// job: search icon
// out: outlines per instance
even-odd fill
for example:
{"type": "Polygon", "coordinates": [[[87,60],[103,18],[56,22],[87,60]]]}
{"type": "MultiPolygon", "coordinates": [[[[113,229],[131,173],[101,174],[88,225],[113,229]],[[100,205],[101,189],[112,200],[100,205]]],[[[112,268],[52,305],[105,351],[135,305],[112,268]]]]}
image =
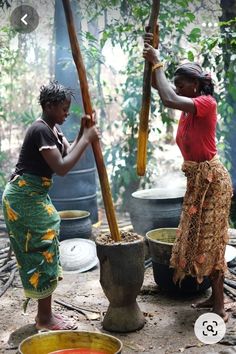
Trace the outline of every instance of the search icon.
{"type": "Polygon", "coordinates": [[[207,331],[209,331],[210,333],[210,331],[214,333],[214,330],[212,325],[207,325],[207,328],[206,326],[207,331]]]}
{"type": "Polygon", "coordinates": [[[211,312],[201,315],[196,321],[194,327],[194,331],[196,336],[202,343],[207,344],[213,344],[217,343],[224,337],[226,330],[226,326],[224,320],[218,315],[212,312],[211,312]]]}

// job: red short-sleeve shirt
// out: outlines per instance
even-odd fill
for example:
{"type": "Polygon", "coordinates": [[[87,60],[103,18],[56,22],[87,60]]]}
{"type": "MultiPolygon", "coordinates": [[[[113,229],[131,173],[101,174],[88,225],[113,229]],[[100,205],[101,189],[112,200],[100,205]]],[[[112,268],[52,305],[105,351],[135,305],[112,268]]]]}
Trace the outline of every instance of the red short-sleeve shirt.
{"type": "Polygon", "coordinates": [[[176,139],[176,141],[181,151],[184,160],[199,162],[208,161],[212,159],[216,155],[217,151],[216,144],[216,139],[217,109],[217,105],[215,99],[210,95],[203,95],[193,99],[196,109],[196,114],[187,113],[186,115],[182,112],[179,122],[176,139]]]}

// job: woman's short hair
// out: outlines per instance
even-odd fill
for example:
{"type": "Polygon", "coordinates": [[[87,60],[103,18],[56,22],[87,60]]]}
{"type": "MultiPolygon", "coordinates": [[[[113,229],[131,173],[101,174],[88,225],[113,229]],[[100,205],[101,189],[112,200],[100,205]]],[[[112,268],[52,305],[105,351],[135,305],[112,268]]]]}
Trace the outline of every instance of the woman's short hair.
{"type": "Polygon", "coordinates": [[[179,65],[175,71],[174,75],[176,76],[178,75],[183,76],[187,79],[198,79],[200,84],[200,90],[203,94],[208,95],[208,94],[213,95],[214,91],[214,84],[210,74],[206,72],[204,72],[202,68],[198,63],[194,62],[190,62],[179,65]]]}
{"type": "Polygon", "coordinates": [[[68,100],[70,100],[73,95],[73,90],[70,88],[65,87],[62,85],[58,83],[59,82],[55,80],[50,82],[48,85],[42,85],[40,88],[39,102],[43,109],[47,102],[50,103],[58,103],[62,102],[67,99],[68,100]]]}

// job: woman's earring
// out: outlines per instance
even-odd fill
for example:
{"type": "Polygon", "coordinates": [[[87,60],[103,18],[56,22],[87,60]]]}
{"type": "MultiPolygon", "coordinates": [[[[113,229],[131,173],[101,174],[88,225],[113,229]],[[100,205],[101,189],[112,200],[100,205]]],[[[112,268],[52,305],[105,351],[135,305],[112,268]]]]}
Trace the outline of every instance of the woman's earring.
{"type": "Polygon", "coordinates": [[[195,89],[194,87],[194,93],[198,92],[197,91],[196,87],[195,89]]]}

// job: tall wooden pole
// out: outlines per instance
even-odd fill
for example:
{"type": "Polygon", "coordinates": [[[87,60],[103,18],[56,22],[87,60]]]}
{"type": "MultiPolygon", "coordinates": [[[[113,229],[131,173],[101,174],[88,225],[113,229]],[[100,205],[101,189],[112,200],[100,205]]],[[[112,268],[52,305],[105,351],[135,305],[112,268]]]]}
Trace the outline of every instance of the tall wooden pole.
{"type": "MultiPolygon", "coordinates": [[[[147,150],[148,136],[148,123],[150,107],[151,89],[151,81],[152,67],[150,63],[146,60],[145,61],[144,71],[143,78],[143,86],[142,105],[140,113],[140,117],[138,139],[137,164],[137,174],[140,176],[144,176],[146,169],[147,150]]],[[[160,6],[160,0],[153,0],[150,18],[149,23],[150,32],[154,33],[154,37],[152,45],[157,49],[159,42],[159,34],[157,22],[160,6]]]]}
{"type": "MultiPolygon", "coordinates": [[[[80,82],[81,91],[83,104],[85,113],[92,116],[93,111],[91,102],[90,98],[86,72],[77,38],[74,24],[72,12],[69,0],[62,0],[64,8],[71,47],[73,57],[77,70],[80,82]]],[[[114,241],[120,241],[121,239],[116,219],[108,178],[99,141],[95,141],[97,142],[92,143],[92,146],[97,168],[100,181],[101,188],[107,219],[110,230],[111,236],[114,241]]]]}

